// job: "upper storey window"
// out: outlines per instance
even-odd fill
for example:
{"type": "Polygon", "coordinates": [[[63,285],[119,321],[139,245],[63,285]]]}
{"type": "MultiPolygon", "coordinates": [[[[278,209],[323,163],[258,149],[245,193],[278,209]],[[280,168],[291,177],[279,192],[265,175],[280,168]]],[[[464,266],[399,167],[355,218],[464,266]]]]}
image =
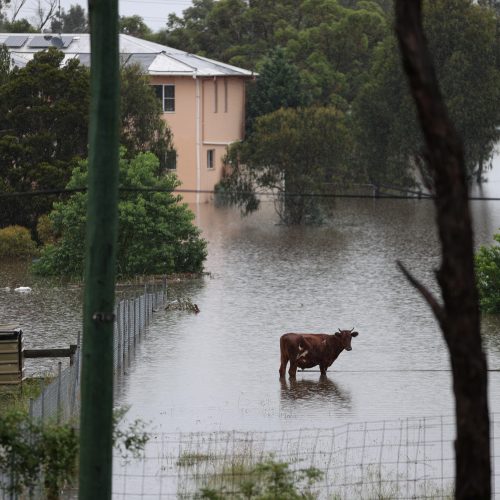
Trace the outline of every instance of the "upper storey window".
{"type": "Polygon", "coordinates": [[[166,84],[162,85],[153,85],[157,97],[159,98],[162,104],[162,108],[163,112],[175,112],[175,85],[171,84],[166,84]]]}

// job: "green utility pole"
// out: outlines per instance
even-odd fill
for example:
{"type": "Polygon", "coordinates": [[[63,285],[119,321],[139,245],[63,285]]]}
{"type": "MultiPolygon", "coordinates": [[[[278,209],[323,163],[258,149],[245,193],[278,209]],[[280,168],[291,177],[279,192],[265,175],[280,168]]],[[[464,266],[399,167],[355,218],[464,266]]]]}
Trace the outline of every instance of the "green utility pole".
{"type": "Polygon", "coordinates": [[[91,99],[89,141],[89,172],[83,330],[81,398],[80,457],[79,500],[111,499],[112,457],[113,371],[113,328],[115,288],[115,263],[117,232],[118,175],[119,153],[119,71],[118,0],[89,0],[89,11],[91,30],[91,99]]]}

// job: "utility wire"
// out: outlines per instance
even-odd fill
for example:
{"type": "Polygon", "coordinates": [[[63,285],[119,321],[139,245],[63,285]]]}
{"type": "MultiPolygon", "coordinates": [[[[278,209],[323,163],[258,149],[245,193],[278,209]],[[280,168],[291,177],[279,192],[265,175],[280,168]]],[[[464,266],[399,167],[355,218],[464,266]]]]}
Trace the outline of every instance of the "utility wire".
{"type": "MultiPolygon", "coordinates": [[[[119,192],[142,193],[147,193],[198,194],[217,194],[223,197],[227,197],[248,196],[252,195],[260,197],[297,197],[335,199],[336,198],[359,199],[386,199],[409,200],[433,200],[435,196],[428,193],[419,192],[395,187],[387,187],[383,189],[400,191],[407,194],[386,194],[379,191],[372,194],[350,193],[293,193],[254,192],[248,191],[235,191],[217,192],[213,190],[180,189],[142,188],[136,188],[120,187],[119,192]]],[[[45,196],[68,194],[73,194],[87,191],[86,187],[80,188],[53,189],[19,192],[6,192],[0,193],[0,199],[45,196]]],[[[469,196],[467,200],[474,201],[500,201],[500,197],[474,196],[469,196]]]]}

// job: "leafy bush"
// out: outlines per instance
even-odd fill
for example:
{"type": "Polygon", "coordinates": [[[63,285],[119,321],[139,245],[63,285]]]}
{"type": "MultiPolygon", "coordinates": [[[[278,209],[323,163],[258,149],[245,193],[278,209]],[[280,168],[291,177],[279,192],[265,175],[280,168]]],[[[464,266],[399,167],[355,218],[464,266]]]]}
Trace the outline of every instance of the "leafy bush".
{"type": "Polygon", "coordinates": [[[33,422],[25,411],[15,410],[10,410],[0,414],[0,471],[13,480],[11,485],[2,485],[13,493],[21,493],[25,488],[29,488],[35,485],[41,472],[43,472],[46,498],[51,499],[59,498],[59,492],[67,481],[71,480],[75,476],[78,450],[78,440],[76,432],[70,425],[64,425],[40,424],[33,422]]]}
{"type": "MultiPolygon", "coordinates": [[[[0,484],[0,491],[21,494],[38,483],[40,477],[44,478],[44,498],[51,500],[60,498],[60,492],[66,484],[71,483],[76,476],[79,450],[79,435],[71,424],[57,424],[53,422],[37,422],[31,419],[27,411],[12,407],[0,413],[0,471],[5,478],[9,478],[9,484],[0,484]]],[[[114,411],[113,418],[113,444],[124,459],[140,457],[149,438],[145,430],[145,424],[139,420],[128,423],[128,427],[120,427],[121,421],[128,408],[121,408],[114,411]]]]}
{"type": "MultiPolygon", "coordinates": [[[[235,495],[234,491],[230,493],[231,498],[261,500],[312,500],[318,497],[312,486],[324,475],[321,471],[313,467],[299,470],[292,470],[286,462],[277,462],[272,457],[264,461],[238,471],[236,475],[240,480],[239,489],[240,493],[235,495]]],[[[213,488],[208,485],[201,489],[195,498],[211,500],[222,500],[228,496],[224,485],[213,488]]],[[[235,473],[229,473],[229,477],[234,478],[235,473]]],[[[233,490],[235,485],[227,485],[233,490]]]]}
{"type": "Polygon", "coordinates": [[[40,216],[37,222],[36,230],[38,237],[39,241],[44,244],[53,244],[57,238],[53,228],[52,224],[48,215],[44,214],[45,215],[40,216]]]}
{"type": "MultiPolygon", "coordinates": [[[[477,253],[475,257],[476,277],[480,300],[480,305],[482,310],[487,313],[500,313],[500,246],[496,245],[490,246],[482,246],[477,253]]],[[[493,236],[495,240],[500,243],[500,233],[493,236]]]]}
{"type": "Polygon", "coordinates": [[[37,250],[35,242],[32,240],[30,232],[27,228],[17,225],[10,226],[0,229],[0,258],[25,258],[30,257],[36,254],[37,250]]]}
{"type": "MultiPolygon", "coordinates": [[[[119,276],[130,276],[138,274],[161,274],[177,272],[201,272],[206,255],[206,242],[200,236],[200,231],[193,223],[194,216],[186,204],[181,203],[181,197],[171,193],[180,184],[174,174],[159,175],[159,160],[151,153],[141,153],[131,159],[125,158],[123,150],[120,161],[120,187],[126,189],[122,192],[118,205],[119,228],[117,254],[117,272],[119,276]]],[[[53,231],[59,238],[55,243],[46,245],[43,249],[40,260],[33,266],[36,273],[47,275],[82,277],[85,245],[87,192],[77,192],[67,201],[54,204],[54,209],[49,216],[53,231]]],[[[79,188],[87,185],[87,161],[83,161],[73,172],[68,188],[79,188]]]]}

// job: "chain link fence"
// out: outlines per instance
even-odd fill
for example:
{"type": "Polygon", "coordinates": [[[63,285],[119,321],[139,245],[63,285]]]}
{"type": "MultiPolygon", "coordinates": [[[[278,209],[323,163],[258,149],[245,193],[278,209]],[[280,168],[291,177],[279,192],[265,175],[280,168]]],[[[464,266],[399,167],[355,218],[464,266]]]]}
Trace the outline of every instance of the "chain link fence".
{"type": "MultiPolygon", "coordinates": [[[[113,499],[163,498],[194,499],[203,489],[221,494],[225,498],[250,498],[248,491],[274,491],[276,495],[290,481],[300,494],[308,494],[317,499],[453,499],[454,469],[455,464],[453,445],[455,430],[454,417],[430,417],[347,424],[327,429],[307,429],[277,432],[227,432],[151,435],[142,458],[133,461],[114,456],[113,499]],[[279,464],[284,463],[288,464],[284,476],[279,464]]],[[[492,415],[493,498],[500,499],[500,415],[492,415]]]]}

